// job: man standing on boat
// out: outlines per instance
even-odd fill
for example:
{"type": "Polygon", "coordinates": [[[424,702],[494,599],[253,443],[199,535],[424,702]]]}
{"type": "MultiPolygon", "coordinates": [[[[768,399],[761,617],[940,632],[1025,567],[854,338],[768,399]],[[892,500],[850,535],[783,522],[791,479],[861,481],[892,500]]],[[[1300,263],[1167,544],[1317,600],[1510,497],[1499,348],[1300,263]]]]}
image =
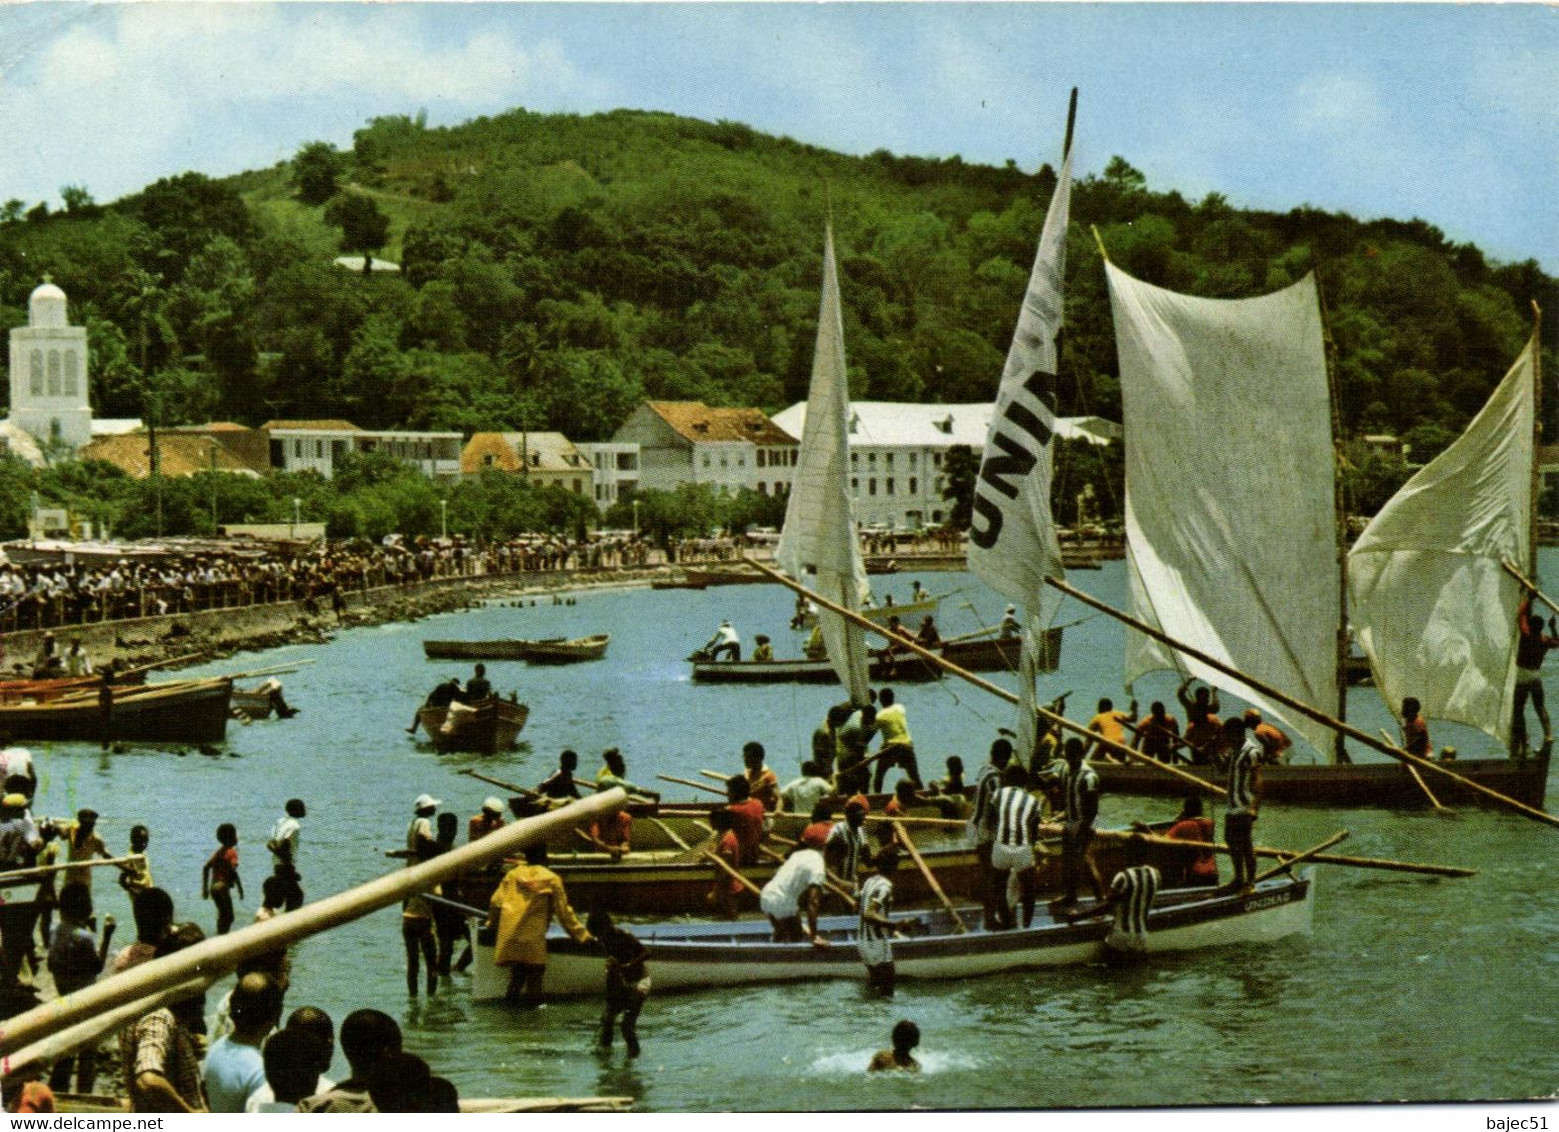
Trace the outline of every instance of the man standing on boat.
{"type": "Polygon", "coordinates": [[[860,864],[872,865],[874,860],[866,842],[864,822],[871,806],[865,797],[858,795],[849,799],[845,807],[845,820],[834,824],[825,845],[825,860],[835,875],[851,886],[856,884],[860,864]]]}
{"type": "Polygon", "coordinates": [[[1529,750],[1525,716],[1526,703],[1530,699],[1543,731],[1542,745],[1547,748],[1553,742],[1550,721],[1546,708],[1540,668],[1549,648],[1559,647],[1559,638],[1544,635],[1542,619],[1533,615],[1533,598],[1529,593],[1522,601],[1517,614],[1518,633],[1517,664],[1510,746],[1513,757],[1523,757],[1529,750]]]}
{"type": "Polygon", "coordinates": [[[876,872],[863,883],[859,896],[859,919],[857,937],[858,954],[866,967],[869,987],[881,997],[893,998],[896,981],[891,939],[895,929],[891,917],[894,893],[892,880],[899,861],[897,849],[889,845],[877,856],[876,872]]]}
{"type": "MultiPolygon", "coordinates": [[[[1098,701],[1098,712],[1086,725],[1089,731],[1116,745],[1125,745],[1127,738],[1125,727],[1136,718],[1137,703],[1134,699],[1126,712],[1115,710],[1111,699],[1103,698],[1098,701]]],[[[1108,747],[1096,740],[1089,739],[1089,756],[1119,762],[1121,758],[1112,747],[1108,747]]]]}
{"type": "Polygon", "coordinates": [[[1175,761],[1175,748],[1180,732],[1178,721],[1167,713],[1165,705],[1160,701],[1155,701],[1151,704],[1149,714],[1141,719],[1137,726],[1133,746],[1143,753],[1159,761],[1168,763],[1175,761]]]}
{"type": "Polygon", "coordinates": [[[1186,713],[1185,741],[1192,751],[1191,758],[1192,764],[1212,764],[1218,762],[1223,742],[1222,724],[1218,717],[1221,708],[1216,690],[1204,685],[1196,689],[1194,699],[1187,693],[1195,678],[1188,676],[1177,691],[1177,698],[1186,713]]]}
{"type": "Polygon", "coordinates": [[[1260,793],[1260,770],[1265,750],[1255,735],[1247,732],[1245,720],[1239,716],[1230,716],[1225,722],[1225,741],[1230,753],[1227,786],[1228,809],[1225,815],[1225,840],[1229,847],[1234,875],[1230,887],[1236,890],[1252,888],[1257,870],[1253,831],[1259,807],[1260,793]]]}
{"type": "Polygon", "coordinates": [[[1064,891],[1061,906],[1076,905],[1081,872],[1086,868],[1095,897],[1104,900],[1104,885],[1088,852],[1092,840],[1099,807],[1100,784],[1097,774],[1086,762],[1084,740],[1070,736],[1063,746],[1065,765],[1061,782],[1061,795],[1063,804],[1062,827],[1062,864],[1064,891]]]}
{"type": "Polygon", "coordinates": [[[465,703],[476,704],[486,700],[492,695],[492,687],[490,682],[486,677],[485,664],[477,663],[474,667],[474,674],[471,679],[467,681],[462,699],[465,703]]]}
{"type": "Polygon", "coordinates": [[[999,919],[994,877],[992,873],[992,847],[996,832],[995,797],[1000,788],[1002,774],[1011,759],[1013,751],[1012,743],[1004,737],[995,740],[991,745],[988,762],[980,770],[975,779],[971,822],[977,857],[985,928],[994,931],[999,919]]]}
{"type": "Polygon", "coordinates": [[[1431,757],[1433,749],[1427,725],[1421,714],[1421,703],[1417,698],[1409,697],[1403,699],[1402,710],[1402,732],[1403,750],[1412,755],[1427,759],[1431,757]]]}
{"type": "Polygon", "coordinates": [[[881,793],[888,771],[894,767],[900,767],[918,788],[921,783],[913,742],[907,726],[907,718],[904,706],[897,702],[892,688],[882,688],[879,695],[879,705],[874,725],[881,738],[873,782],[873,792],[881,793]]]}
{"type": "Polygon", "coordinates": [[[1260,711],[1249,707],[1242,715],[1250,732],[1263,747],[1263,764],[1277,764],[1286,762],[1286,755],[1292,744],[1291,739],[1281,730],[1275,726],[1264,721],[1260,711]]]}
{"type": "Polygon", "coordinates": [[[574,773],[578,766],[578,753],[571,749],[565,749],[560,753],[558,770],[537,786],[537,792],[547,798],[555,800],[577,799],[581,797],[574,773]]]}
{"type": "Polygon", "coordinates": [[[995,796],[994,804],[997,815],[997,831],[992,847],[992,871],[996,878],[996,891],[1000,929],[1010,929],[1017,926],[1014,910],[1014,903],[1021,903],[1024,928],[1031,926],[1035,907],[1035,866],[1034,851],[1040,817],[1040,808],[1037,798],[1027,790],[1027,775],[1023,767],[1011,762],[1002,773],[1002,787],[995,796]]]}
{"type": "Polygon", "coordinates": [[[765,749],[760,742],[750,741],[743,746],[744,776],[748,782],[749,796],[760,803],[766,813],[772,813],[778,809],[780,800],[780,791],[777,777],[773,770],[765,765],[765,749]]]}
{"type": "Polygon", "coordinates": [[[510,1005],[525,1007],[539,1006],[547,957],[546,934],[553,917],[577,943],[588,944],[594,940],[569,905],[562,880],[546,866],[547,853],[544,841],[525,846],[525,863],[515,867],[501,880],[490,901],[489,924],[496,928],[494,963],[511,971],[504,1001],[510,1005]]]}
{"type": "Polygon", "coordinates": [[[733,662],[741,662],[741,649],[740,638],[728,620],[723,620],[712,638],[704,647],[703,651],[707,653],[711,662],[718,661],[724,653],[733,662]]]}

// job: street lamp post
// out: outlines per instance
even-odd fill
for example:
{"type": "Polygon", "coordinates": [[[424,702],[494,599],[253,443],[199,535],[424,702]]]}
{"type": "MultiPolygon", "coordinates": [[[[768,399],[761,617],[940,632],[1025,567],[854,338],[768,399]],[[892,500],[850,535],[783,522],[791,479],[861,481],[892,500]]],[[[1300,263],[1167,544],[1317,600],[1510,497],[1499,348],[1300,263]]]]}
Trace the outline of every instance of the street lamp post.
{"type": "Polygon", "coordinates": [[[301,522],[300,514],[301,502],[300,498],[295,497],[291,500],[293,513],[292,526],[290,530],[290,537],[296,537],[296,528],[301,522]]]}
{"type": "Polygon", "coordinates": [[[447,539],[447,499],[440,499],[441,517],[441,539],[447,539]]]}
{"type": "Polygon", "coordinates": [[[639,534],[639,516],[640,500],[635,498],[631,502],[633,518],[633,533],[636,539],[639,534]]]}

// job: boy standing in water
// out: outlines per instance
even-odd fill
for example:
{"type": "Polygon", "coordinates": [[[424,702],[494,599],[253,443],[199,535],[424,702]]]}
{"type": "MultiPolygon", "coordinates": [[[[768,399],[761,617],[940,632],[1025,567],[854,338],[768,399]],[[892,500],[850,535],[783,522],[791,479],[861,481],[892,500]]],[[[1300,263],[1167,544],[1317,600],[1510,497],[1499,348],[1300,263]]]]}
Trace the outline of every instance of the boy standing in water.
{"type": "Polygon", "coordinates": [[[235,888],[239,898],[243,899],[243,887],[238,873],[237,836],[235,825],[223,822],[215,831],[219,846],[206,863],[202,872],[202,899],[212,899],[217,911],[216,933],[221,936],[229,931],[234,921],[232,892],[235,888]]]}
{"type": "Polygon", "coordinates": [[[592,912],[587,921],[587,930],[601,945],[606,954],[606,1002],[602,1017],[599,1044],[604,1050],[612,1046],[614,1025],[618,1015],[622,1015],[621,1030],[630,1058],[638,1057],[641,1051],[636,1032],[637,1019],[652,985],[646,971],[647,949],[634,935],[616,926],[607,912],[598,909],[592,912]]]}

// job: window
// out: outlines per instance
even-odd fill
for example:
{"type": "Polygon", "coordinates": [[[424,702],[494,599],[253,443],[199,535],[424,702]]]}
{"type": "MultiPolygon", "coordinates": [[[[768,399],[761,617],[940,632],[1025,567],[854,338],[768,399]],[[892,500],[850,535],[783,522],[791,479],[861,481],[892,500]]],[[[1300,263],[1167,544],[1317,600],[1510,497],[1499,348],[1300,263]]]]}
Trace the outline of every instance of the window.
{"type": "Polygon", "coordinates": [[[577,478],[572,481],[573,485],[572,489],[574,494],[582,494],[582,480],[577,478]]]}
{"type": "Polygon", "coordinates": [[[757,483],[757,491],[761,494],[768,495],[767,486],[762,480],[757,483]]]}
{"type": "Polygon", "coordinates": [[[47,390],[49,396],[59,396],[61,392],[61,358],[58,350],[50,350],[47,359],[48,364],[47,369],[47,390]]]}
{"type": "Polygon", "coordinates": [[[704,453],[702,460],[702,466],[707,469],[711,467],[712,462],[711,457],[708,453],[704,453]]]}
{"type": "Polygon", "coordinates": [[[885,454],[885,458],[884,459],[886,468],[892,469],[894,465],[894,454],[890,452],[885,454]]]}
{"type": "Polygon", "coordinates": [[[739,454],[736,461],[737,467],[745,467],[745,454],[739,454]]]}
{"type": "Polygon", "coordinates": [[[943,514],[941,510],[932,510],[932,523],[938,523],[942,522],[943,514]]]}
{"type": "Polygon", "coordinates": [[[294,458],[301,459],[303,455],[303,443],[301,439],[294,439],[294,458]]]}
{"type": "Polygon", "coordinates": [[[917,453],[912,452],[908,454],[908,462],[910,470],[915,470],[917,466],[917,453]]]}
{"type": "Polygon", "coordinates": [[[869,452],[867,458],[869,467],[875,467],[876,463],[876,452],[869,452]]]}
{"type": "Polygon", "coordinates": [[[34,349],[30,357],[30,367],[29,390],[31,395],[40,396],[44,393],[44,362],[42,350],[34,349]]]}
{"type": "Polygon", "coordinates": [[[911,476],[908,483],[908,491],[912,496],[916,494],[918,489],[917,477],[911,476]]]}
{"type": "Polygon", "coordinates": [[[496,456],[490,453],[483,456],[483,467],[493,467],[496,463],[496,456]]]}
{"type": "Polygon", "coordinates": [[[851,491],[854,496],[859,496],[859,479],[856,477],[851,477],[851,491]]]}
{"type": "Polygon", "coordinates": [[[868,479],[868,496],[874,496],[877,494],[877,479],[874,477],[868,479]]]}
{"type": "Polygon", "coordinates": [[[66,396],[75,397],[78,393],[78,354],[73,350],[67,350],[65,354],[65,375],[64,392],[66,396]]]}
{"type": "Polygon", "coordinates": [[[894,480],[891,476],[885,479],[885,494],[890,496],[895,494],[894,487],[894,480]]]}
{"type": "Polygon", "coordinates": [[[765,467],[765,460],[766,454],[764,449],[757,449],[755,455],[755,466],[759,468],[765,467]]]}
{"type": "Polygon", "coordinates": [[[323,459],[324,455],[324,444],[322,440],[316,440],[315,445],[315,455],[316,459],[323,459]]]}
{"type": "Polygon", "coordinates": [[[936,452],[932,454],[934,466],[939,468],[942,464],[942,452],[936,452]]]}
{"type": "Polygon", "coordinates": [[[859,463],[859,454],[855,452],[852,452],[850,457],[851,467],[857,467],[859,463]]]}

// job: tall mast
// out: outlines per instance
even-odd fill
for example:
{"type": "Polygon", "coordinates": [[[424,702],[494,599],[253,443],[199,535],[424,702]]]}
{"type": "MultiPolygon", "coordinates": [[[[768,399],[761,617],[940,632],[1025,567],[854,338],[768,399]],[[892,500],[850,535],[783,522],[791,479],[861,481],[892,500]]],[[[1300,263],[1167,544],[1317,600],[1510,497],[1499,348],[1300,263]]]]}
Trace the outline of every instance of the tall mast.
{"type": "MultiPolygon", "coordinates": [[[[1322,322],[1331,417],[1334,496],[1334,549],[1337,566],[1339,622],[1337,627],[1335,665],[1337,688],[1337,719],[1347,720],[1347,669],[1350,653],[1348,614],[1348,565],[1347,508],[1341,473],[1342,440],[1335,371],[1335,342],[1330,331],[1318,262],[1314,262],[1316,286],[1322,322]]],[[[1350,762],[1343,733],[1339,730],[1334,737],[1333,762],[1341,764],[1350,762]]]]}
{"type": "Polygon", "coordinates": [[[1539,545],[1538,530],[1541,483],[1539,452],[1543,433],[1542,416],[1541,318],[1542,312],[1536,300],[1532,300],[1533,320],[1533,395],[1534,417],[1533,453],[1531,465],[1531,487],[1528,576],[1533,582],[1539,581],[1538,566],[1538,553],[1539,545]]]}

